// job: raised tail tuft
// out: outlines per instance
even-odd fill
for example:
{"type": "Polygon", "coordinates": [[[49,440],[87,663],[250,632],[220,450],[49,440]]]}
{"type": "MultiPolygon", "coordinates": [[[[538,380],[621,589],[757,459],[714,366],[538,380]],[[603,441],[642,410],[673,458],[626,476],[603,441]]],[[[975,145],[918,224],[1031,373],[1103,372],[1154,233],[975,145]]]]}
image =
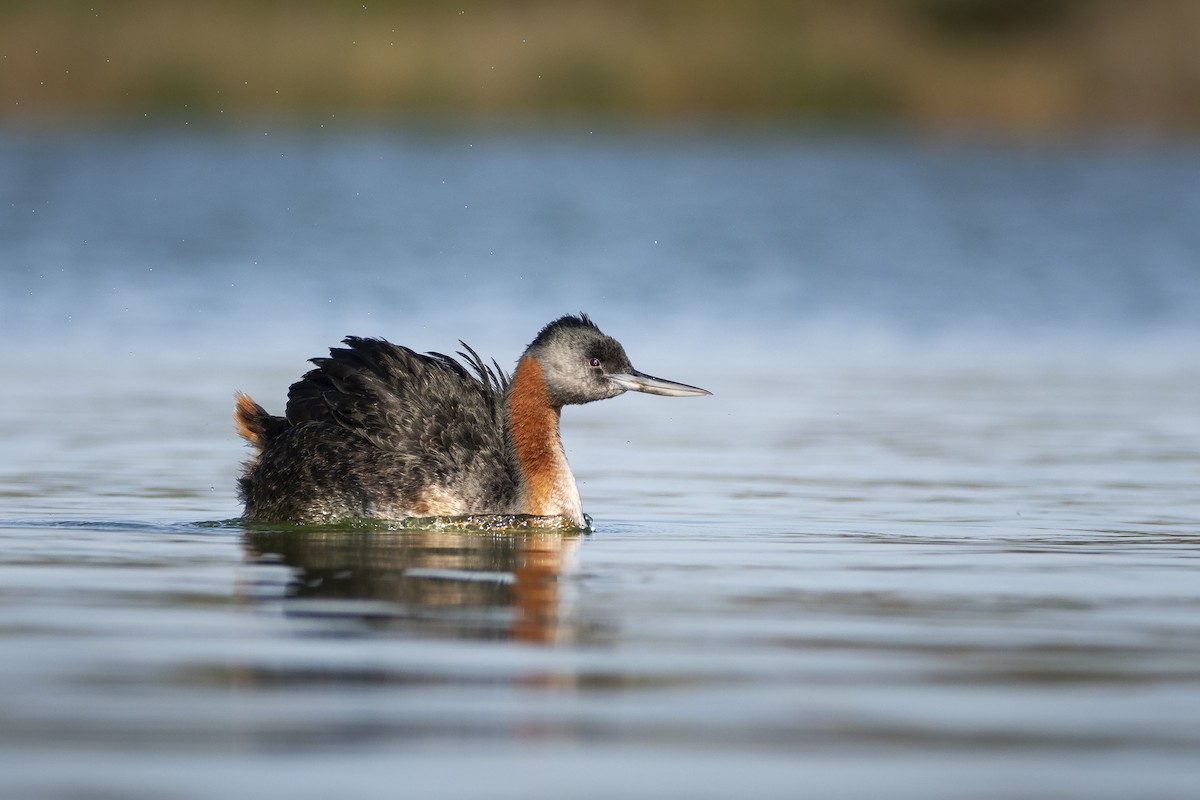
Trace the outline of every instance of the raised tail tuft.
{"type": "Polygon", "coordinates": [[[238,391],[235,395],[235,411],[234,416],[238,434],[260,450],[265,447],[275,426],[271,424],[275,419],[247,395],[238,391]]]}

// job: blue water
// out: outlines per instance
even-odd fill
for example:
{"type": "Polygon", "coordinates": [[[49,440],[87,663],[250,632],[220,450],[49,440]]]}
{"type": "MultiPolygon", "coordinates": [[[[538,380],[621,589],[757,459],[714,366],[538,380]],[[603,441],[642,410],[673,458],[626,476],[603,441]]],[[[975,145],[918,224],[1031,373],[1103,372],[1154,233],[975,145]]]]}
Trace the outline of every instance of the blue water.
{"type": "MultiPolygon", "coordinates": [[[[8,325],[92,335],[192,334],[203,338],[237,324],[254,338],[267,331],[337,335],[377,317],[379,327],[433,325],[459,311],[524,341],[535,322],[510,316],[516,302],[536,321],[582,304],[621,324],[653,314],[670,322],[687,321],[718,342],[738,329],[820,322],[956,334],[963,329],[1125,334],[1180,325],[1195,335],[1200,279],[1197,274],[1200,150],[1084,147],[1026,148],[678,132],[635,133],[321,132],[265,127],[231,133],[110,130],[4,136],[0,141],[0,201],[8,325]]],[[[436,327],[462,333],[464,326],[449,320],[436,327]]]]}
{"type": "Polygon", "coordinates": [[[200,130],[181,121],[176,127],[9,130],[0,133],[0,326],[6,343],[0,392],[0,767],[7,797],[227,797],[254,796],[591,797],[1193,798],[1200,774],[1200,258],[1200,147],[1083,142],[1039,146],[749,130],[282,125],[200,130]],[[582,308],[624,343],[638,369],[712,389],[712,398],[626,397],[564,411],[564,439],[596,532],[590,536],[402,531],[277,531],[242,527],[233,483],[245,451],[231,429],[232,392],[243,389],[276,413],[309,359],[352,332],[445,352],[460,338],[508,367],[545,321],[582,308]]]}

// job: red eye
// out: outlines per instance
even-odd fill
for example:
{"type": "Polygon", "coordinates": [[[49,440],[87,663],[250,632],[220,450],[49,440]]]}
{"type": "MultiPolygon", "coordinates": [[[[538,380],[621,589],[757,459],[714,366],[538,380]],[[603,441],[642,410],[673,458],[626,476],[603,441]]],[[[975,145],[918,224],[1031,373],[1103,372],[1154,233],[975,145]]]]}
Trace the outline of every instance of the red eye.
{"type": "Polygon", "coordinates": [[[594,357],[590,359],[589,364],[592,367],[600,367],[601,363],[599,359],[594,357]]]}

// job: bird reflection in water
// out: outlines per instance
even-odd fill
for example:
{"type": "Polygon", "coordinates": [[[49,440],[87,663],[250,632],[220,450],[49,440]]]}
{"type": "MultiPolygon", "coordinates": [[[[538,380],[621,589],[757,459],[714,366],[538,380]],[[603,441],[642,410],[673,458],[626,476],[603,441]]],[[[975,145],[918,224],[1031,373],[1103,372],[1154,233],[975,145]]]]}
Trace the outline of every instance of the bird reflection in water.
{"type": "Polygon", "coordinates": [[[249,559],[263,563],[281,561],[293,571],[287,587],[285,609],[289,615],[359,620],[376,627],[405,630],[412,633],[467,638],[498,638],[547,643],[577,640],[581,630],[562,578],[573,571],[580,535],[560,532],[420,530],[317,530],[247,531],[244,538],[249,559]]]}

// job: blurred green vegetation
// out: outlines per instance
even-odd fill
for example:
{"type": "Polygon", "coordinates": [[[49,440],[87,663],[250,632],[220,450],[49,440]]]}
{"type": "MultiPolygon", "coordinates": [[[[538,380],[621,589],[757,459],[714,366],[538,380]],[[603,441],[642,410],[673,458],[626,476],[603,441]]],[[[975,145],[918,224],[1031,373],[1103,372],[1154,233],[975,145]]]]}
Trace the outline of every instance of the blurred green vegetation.
{"type": "Polygon", "coordinates": [[[324,0],[0,0],[0,119],[155,116],[174,112],[235,118],[249,113],[527,115],[601,114],[649,118],[714,117],[896,122],[903,125],[1039,132],[1104,127],[1179,131],[1200,129],[1200,3],[1190,0],[468,0],[369,0],[365,3],[324,0]]]}

